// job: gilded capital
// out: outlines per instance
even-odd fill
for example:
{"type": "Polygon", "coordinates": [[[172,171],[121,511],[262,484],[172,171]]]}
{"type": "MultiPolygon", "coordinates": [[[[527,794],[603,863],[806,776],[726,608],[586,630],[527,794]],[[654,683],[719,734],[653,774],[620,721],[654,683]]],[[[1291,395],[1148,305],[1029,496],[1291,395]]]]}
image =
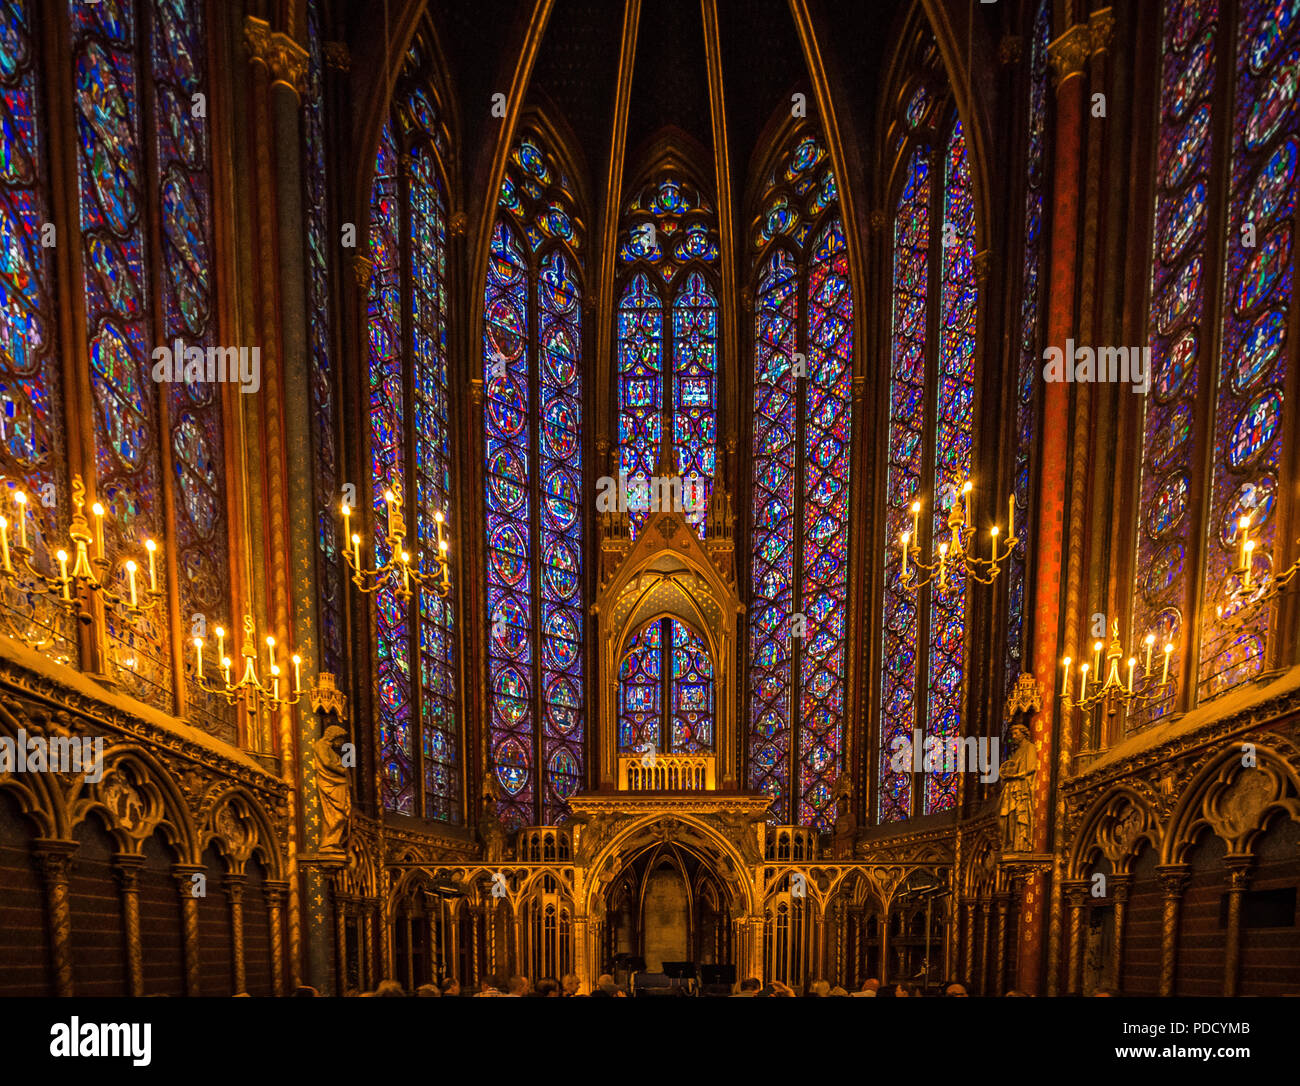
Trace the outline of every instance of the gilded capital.
{"type": "Polygon", "coordinates": [[[274,82],[282,82],[289,86],[301,100],[305,95],[308,60],[307,50],[300,45],[288,34],[271,31],[269,22],[247,15],[244,25],[244,46],[251,60],[260,61],[266,65],[274,82]]]}
{"type": "Polygon", "coordinates": [[[326,41],[323,46],[323,58],[327,67],[336,71],[346,72],[350,71],[350,52],[345,42],[337,41],[326,41]]]}
{"type": "Polygon", "coordinates": [[[990,251],[986,249],[976,254],[974,258],[973,266],[976,278],[978,284],[982,285],[987,281],[990,268],[990,251]]]}
{"type": "Polygon", "coordinates": [[[1115,20],[1112,8],[1106,7],[1093,12],[1089,20],[1089,29],[1091,41],[1091,50],[1094,55],[1109,50],[1113,40],[1115,20]]]}
{"type": "Polygon", "coordinates": [[[368,286],[373,269],[373,261],[359,253],[352,256],[352,265],[354,276],[358,285],[364,289],[368,286]]]}
{"type": "Polygon", "coordinates": [[[1064,81],[1073,76],[1082,74],[1092,50],[1092,37],[1088,25],[1080,23],[1071,27],[1048,46],[1049,63],[1053,74],[1054,84],[1059,87],[1064,81]]]}

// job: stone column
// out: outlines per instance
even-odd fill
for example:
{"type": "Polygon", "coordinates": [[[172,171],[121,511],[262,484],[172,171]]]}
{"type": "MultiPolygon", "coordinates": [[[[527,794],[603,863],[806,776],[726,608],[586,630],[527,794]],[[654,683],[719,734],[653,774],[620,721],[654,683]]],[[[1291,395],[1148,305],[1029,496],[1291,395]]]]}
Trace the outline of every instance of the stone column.
{"type": "Polygon", "coordinates": [[[974,987],[974,955],[975,933],[975,917],[976,907],[974,901],[967,900],[962,903],[965,919],[963,940],[964,980],[967,985],[974,987]]]}
{"type": "Polygon", "coordinates": [[[1223,995],[1229,997],[1237,996],[1240,967],[1241,915],[1242,898],[1249,886],[1253,857],[1232,857],[1226,861],[1228,869],[1228,906],[1223,995]]]}
{"type": "Polygon", "coordinates": [[[1108,880],[1112,898],[1114,902],[1112,956],[1111,964],[1112,984],[1117,989],[1121,987],[1126,914],[1132,876],[1126,875],[1112,875],[1108,880]]]}
{"type": "Polygon", "coordinates": [[[334,908],[335,971],[335,994],[342,996],[347,988],[347,950],[346,931],[347,917],[346,906],[350,898],[339,892],[339,876],[336,875],[332,882],[332,895],[334,908]]]}
{"type": "MultiPolygon", "coordinates": [[[[458,983],[463,983],[460,973],[460,941],[459,934],[460,914],[459,903],[455,902],[448,907],[449,917],[449,936],[451,951],[449,957],[449,976],[458,983]]],[[[574,937],[575,959],[584,959],[578,938],[577,921],[574,923],[574,937]]]]}
{"type": "MultiPolygon", "coordinates": [[[[1072,25],[1048,47],[1056,90],[1056,108],[1053,124],[1054,161],[1052,174],[1050,264],[1045,345],[1063,348],[1072,330],[1079,235],[1080,174],[1085,95],[1084,69],[1092,44],[1087,24],[1072,25]]],[[[1065,498],[1069,464],[1069,384],[1054,382],[1044,384],[1042,438],[1038,464],[1034,634],[1031,654],[1033,673],[1041,692],[1056,690],[1062,568],[1065,558],[1063,532],[1066,515],[1065,498]]],[[[1045,872],[1035,869],[1027,874],[1021,909],[1017,986],[1034,996],[1042,992],[1047,901],[1045,872]]],[[[1039,766],[1033,793],[1033,852],[1043,855],[1049,851],[1049,822],[1053,813],[1051,787],[1053,762],[1057,757],[1053,729],[1056,698],[1048,696],[1031,724],[1032,739],[1037,747],[1039,766]]]]}
{"type": "Polygon", "coordinates": [[[206,871],[198,865],[174,864],[171,870],[176,880],[181,912],[185,968],[185,993],[188,997],[201,995],[201,966],[199,946],[198,909],[196,889],[202,884],[206,896],[206,871]],[[194,874],[203,874],[205,881],[201,884],[193,882],[194,874]]]}
{"type": "Polygon", "coordinates": [[[979,901],[982,932],[981,936],[979,994],[984,995],[989,994],[990,988],[988,981],[989,972],[988,968],[990,945],[992,937],[992,900],[985,898],[979,901]]]}
{"type": "Polygon", "coordinates": [[[74,984],[71,937],[71,922],[68,884],[73,855],[78,847],[76,842],[50,839],[36,839],[33,843],[34,854],[44,885],[51,955],[56,994],[62,997],[73,996],[74,984]]]}
{"type": "Polygon", "coordinates": [[[234,993],[246,992],[245,948],[242,905],[246,879],[243,874],[229,874],[225,877],[224,886],[229,904],[231,921],[233,989],[234,993]]]}
{"type": "Polygon", "coordinates": [[[993,988],[993,994],[1000,996],[1005,993],[1006,961],[1008,927],[1009,895],[999,894],[996,899],[997,914],[996,965],[997,974],[993,988]]]}
{"type": "Polygon", "coordinates": [[[1190,876],[1187,865],[1170,865],[1157,867],[1157,875],[1163,896],[1161,963],[1158,995],[1171,996],[1174,992],[1181,898],[1190,876]]]}
{"type": "Polygon", "coordinates": [[[287,883],[281,880],[267,880],[264,884],[264,894],[267,905],[271,942],[273,994],[277,997],[284,995],[285,987],[284,983],[285,971],[282,914],[288,891],[287,883]]]}
{"type": "Polygon", "coordinates": [[[1087,885],[1072,881],[1064,887],[1069,911],[1067,970],[1067,992],[1082,994],[1083,924],[1087,890],[1087,885]]]}
{"type": "Polygon", "coordinates": [[[118,882],[122,900],[128,976],[128,994],[135,998],[143,997],[144,992],[139,902],[139,874],[145,863],[143,855],[126,853],[115,853],[112,858],[114,874],[118,882]]]}

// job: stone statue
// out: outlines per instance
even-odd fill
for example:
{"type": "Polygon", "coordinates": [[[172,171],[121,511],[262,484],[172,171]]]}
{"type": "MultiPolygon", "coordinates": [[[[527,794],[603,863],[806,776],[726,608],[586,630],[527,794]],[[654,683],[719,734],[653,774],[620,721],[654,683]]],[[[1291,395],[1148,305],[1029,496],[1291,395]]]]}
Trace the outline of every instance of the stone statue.
{"type": "Polygon", "coordinates": [[[321,812],[321,828],[318,852],[345,852],[350,826],[351,800],[347,774],[337,745],[347,738],[347,730],[339,725],[329,725],[313,746],[316,764],[317,789],[321,812]]]}
{"type": "Polygon", "coordinates": [[[500,798],[500,788],[490,769],[484,776],[481,794],[480,833],[484,846],[484,858],[487,863],[493,865],[501,863],[505,858],[506,832],[496,809],[500,798]]]}
{"type": "Polygon", "coordinates": [[[848,773],[841,773],[834,783],[832,793],[836,815],[833,828],[832,853],[835,859],[852,859],[855,831],[854,820],[851,812],[852,780],[848,773]]]}
{"type": "Polygon", "coordinates": [[[999,778],[1002,784],[999,806],[999,818],[1004,851],[1027,852],[1032,851],[1033,829],[1032,813],[1033,789],[1038,763],[1037,754],[1027,726],[1019,723],[1011,726],[1009,738],[1014,745],[1013,754],[1002,763],[999,770],[999,778]]]}

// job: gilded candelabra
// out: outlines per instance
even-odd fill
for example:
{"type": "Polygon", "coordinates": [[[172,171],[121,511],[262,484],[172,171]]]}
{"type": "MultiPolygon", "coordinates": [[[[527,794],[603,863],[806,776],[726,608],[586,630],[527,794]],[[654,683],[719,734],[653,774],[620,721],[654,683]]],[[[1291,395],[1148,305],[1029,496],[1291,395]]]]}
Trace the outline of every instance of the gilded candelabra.
{"type": "Polygon", "coordinates": [[[163,593],[158,587],[156,563],[157,545],[153,539],[145,539],[148,569],[148,588],[142,589],[137,583],[138,564],[133,557],[120,563],[127,576],[128,587],[126,595],[109,587],[109,579],[115,563],[106,554],[104,539],[105,507],[95,500],[89,509],[94,520],[93,528],[85,513],[86,497],[85,485],[80,475],[74,475],[71,481],[73,513],[68,531],[69,543],[53,552],[59,567],[58,575],[46,574],[33,564],[34,553],[28,535],[29,502],[26,493],[21,490],[14,492],[16,541],[12,546],[9,537],[10,521],[0,514],[0,572],[11,578],[27,577],[32,585],[53,596],[59,604],[70,609],[84,622],[91,622],[90,610],[85,606],[85,598],[97,596],[106,604],[124,610],[128,615],[139,616],[161,598],[163,593]]]}
{"type": "Polygon", "coordinates": [[[269,679],[263,680],[258,673],[258,650],[254,622],[251,615],[246,615],[243,624],[243,639],[239,654],[242,662],[242,672],[237,681],[232,681],[234,662],[225,652],[225,630],[217,626],[217,659],[222,678],[221,685],[209,684],[204,673],[204,641],[202,637],[194,637],[196,681],[203,690],[222,697],[231,705],[242,698],[252,712],[263,706],[272,710],[297,704],[301,697],[301,657],[295,654],[290,657],[293,669],[293,688],[291,694],[282,698],[280,694],[281,670],[276,657],[276,639],[268,634],[265,640],[269,679]]]}
{"type": "Polygon", "coordinates": [[[992,584],[1018,543],[1014,533],[1014,494],[1009,498],[1006,549],[1000,553],[998,549],[1000,529],[996,524],[990,528],[991,545],[989,558],[982,558],[974,553],[975,534],[971,525],[970,502],[972,483],[968,479],[956,490],[946,521],[950,539],[939,543],[936,560],[928,563],[922,556],[919,543],[922,502],[916,499],[911,505],[912,529],[901,533],[902,568],[899,583],[905,589],[918,590],[936,581],[940,590],[948,590],[950,576],[966,577],[982,584],[992,584]]]}
{"type": "MultiPolygon", "coordinates": [[[[1127,707],[1149,703],[1163,698],[1170,684],[1169,667],[1174,644],[1167,641],[1163,647],[1163,668],[1160,682],[1148,691],[1138,691],[1135,686],[1135,674],[1138,661],[1136,656],[1127,656],[1127,685],[1121,673],[1121,662],[1125,657],[1124,648],[1119,636],[1118,620],[1112,624],[1111,639],[1107,647],[1100,639],[1093,644],[1094,654],[1092,663],[1084,661],[1079,664],[1080,684],[1077,698],[1073,697],[1072,662],[1070,657],[1063,658],[1064,677],[1061,698],[1066,712],[1079,708],[1087,712],[1103,702],[1110,704],[1113,713],[1120,702],[1127,707]],[[1103,649],[1105,653],[1105,679],[1100,679],[1103,667],[1103,649]],[[1093,674],[1093,689],[1089,689],[1089,671],[1093,674]]],[[[1144,640],[1145,655],[1142,676],[1144,683],[1152,674],[1152,655],[1156,639],[1155,634],[1149,633],[1144,640]]]]}
{"type": "Polygon", "coordinates": [[[422,575],[406,545],[406,530],[402,508],[402,481],[397,477],[383,495],[387,510],[384,538],[388,556],[383,564],[373,569],[365,568],[361,553],[362,535],[350,532],[352,509],[346,501],[341,504],[345,540],[351,543],[343,549],[345,562],[352,571],[352,581],[362,593],[373,593],[391,581],[399,598],[405,603],[412,596],[412,584],[446,599],[450,592],[450,564],[448,556],[449,545],[444,533],[444,517],[441,511],[435,512],[434,517],[438,539],[434,573],[422,575]]]}
{"type": "Polygon", "coordinates": [[[1227,605],[1219,604],[1216,609],[1219,618],[1230,626],[1240,625],[1260,607],[1282,594],[1300,572],[1300,557],[1284,571],[1276,574],[1266,572],[1262,578],[1255,579],[1254,566],[1257,543],[1250,535],[1252,516],[1247,514],[1238,518],[1238,532],[1240,539],[1237,565],[1225,578],[1223,594],[1228,601],[1227,605]],[[1234,577],[1238,579],[1237,585],[1230,588],[1228,582],[1234,577]]]}

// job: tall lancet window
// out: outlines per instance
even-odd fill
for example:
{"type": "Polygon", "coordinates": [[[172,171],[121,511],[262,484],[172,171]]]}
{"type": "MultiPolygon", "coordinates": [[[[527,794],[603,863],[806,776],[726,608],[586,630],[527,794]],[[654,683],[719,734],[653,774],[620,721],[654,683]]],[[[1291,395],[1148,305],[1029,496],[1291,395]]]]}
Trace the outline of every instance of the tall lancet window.
{"type": "Polygon", "coordinates": [[[618,739],[620,753],[648,752],[677,753],[699,753],[715,750],[715,692],[713,663],[707,644],[691,626],[672,617],[653,620],[632,637],[622,656],[619,670],[618,739]]]}
{"type": "Polygon", "coordinates": [[[655,474],[664,419],[670,421],[674,468],[682,481],[695,477],[699,482],[678,484],[686,511],[695,513],[696,529],[703,537],[704,512],[715,469],[718,356],[718,312],[717,293],[719,249],[713,208],[694,186],[671,174],[644,187],[625,209],[618,253],[618,269],[623,286],[617,317],[619,440],[619,470],[634,492],[628,508],[634,538],[664,488],[649,489],[655,474]]]}
{"type": "MultiPolygon", "coordinates": [[[[374,560],[378,565],[389,559],[382,532],[389,511],[384,493],[400,481],[405,523],[419,554],[420,570],[432,580],[439,535],[435,518],[440,512],[453,539],[458,513],[450,504],[451,439],[448,397],[446,224],[448,203],[444,165],[448,140],[431,84],[426,47],[417,41],[408,54],[392,112],[382,128],[371,191],[370,258],[373,263],[368,294],[370,484],[375,531],[374,560]]],[[[408,605],[387,584],[373,598],[383,805],[389,810],[450,822],[462,820],[459,723],[456,718],[456,643],[454,593],[442,600],[431,590],[418,589],[408,605]]]]}
{"type": "MultiPolygon", "coordinates": [[[[12,522],[15,505],[12,492],[24,487],[36,495],[60,495],[67,487],[64,444],[64,400],[57,340],[54,261],[57,250],[41,243],[53,221],[48,166],[49,152],[45,97],[39,76],[38,27],[34,20],[44,12],[35,0],[18,0],[0,7],[0,42],[4,43],[0,82],[6,116],[0,127],[0,477],[0,504],[12,522]]],[[[65,663],[75,658],[72,625],[41,593],[5,581],[0,589],[0,629],[30,643],[48,643],[45,651],[65,663]]],[[[61,526],[56,519],[60,509],[66,515],[68,503],[64,500],[55,509],[34,501],[29,540],[36,564],[48,574],[58,571],[44,540],[61,526]]]]}
{"type": "MultiPolygon", "coordinates": [[[[1050,36],[1050,0],[1042,0],[1033,24],[1029,53],[1029,86],[1025,180],[1024,232],[1017,347],[1020,358],[1015,399],[1015,456],[1014,467],[1015,523],[1028,528],[1032,488],[1031,466],[1038,438],[1038,387],[1042,361],[1040,333],[1045,274],[1043,257],[1045,245],[1044,197],[1046,164],[1045,143],[1049,83],[1047,53],[1050,36]]],[[[1005,689],[1009,695],[1020,673],[1029,669],[1026,652],[1030,531],[1022,529],[1008,568],[1008,621],[1005,689]]]]}
{"type": "Polygon", "coordinates": [[[829,155],[815,135],[797,133],[769,175],[750,237],[756,286],[753,392],[751,565],[748,784],[773,796],[773,816],[780,822],[814,825],[828,831],[833,821],[832,784],[844,767],[847,572],[852,388],[853,308],[847,247],[829,155]]]}
{"type": "Polygon", "coordinates": [[[583,375],[581,253],[585,230],[577,215],[572,185],[538,133],[529,132],[517,142],[506,167],[491,244],[484,303],[483,371],[486,460],[489,767],[501,789],[500,817],[507,827],[558,822],[566,814],[566,800],[582,785],[585,759],[582,556],[585,515],[581,496],[583,375]]]}
{"type": "MultiPolygon", "coordinates": [[[[929,499],[928,514],[920,523],[922,553],[936,550],[951,506],[971,472],[972,458],[976,305],[974,212],[967,147],[960,119],[939,112],[927,89],[918,86],[902,111],[901,124],[908,135],[895,199],[885,552],[897,554],[900,535],[912,528],[911,504],[923,495],[929,499]],[[938,127],[941,143],[930,145],[927,123],[938,127]]],[[[945,590],[936,583],[917,593],[899,587],[897,563],[889,564],[882,625],[882,680],[878,820],[886,823],[950,808],[956,803],[956,771],[950,761],[923,762],[923,776],[914,775],[912,757],[895,769],[898,752],[912,750],[915,733],[945,741],[960,736],[965,677],[967,591],[964,578],[951,578],[945,590]]]]}
{"type": "MultiPolygon", "coordinates": [[[[1145,400],[1144,447],[1139,496],[1133,633],[1175,645],[1168,671],[1174,682],[1164,697],[1135,718],[1139,726],[1249,681],[1263,669],[1271,609],[1258,598],[1270,575],[1296,556],[1278,522],[1286,412],[1288,314],[1294,306],[1294,222],[1300,142],[1300,6],[1292,0],[1247,0],[1231,7],[1209,0],[1165,4],[1162,26],[1149,311],[1152,386],[1145,400]],[[1200,613],[1199,627],[1187,618],[1200,613]]],[[[1149,681],[1164,673],[1158,662],[1149,681]]]]}

